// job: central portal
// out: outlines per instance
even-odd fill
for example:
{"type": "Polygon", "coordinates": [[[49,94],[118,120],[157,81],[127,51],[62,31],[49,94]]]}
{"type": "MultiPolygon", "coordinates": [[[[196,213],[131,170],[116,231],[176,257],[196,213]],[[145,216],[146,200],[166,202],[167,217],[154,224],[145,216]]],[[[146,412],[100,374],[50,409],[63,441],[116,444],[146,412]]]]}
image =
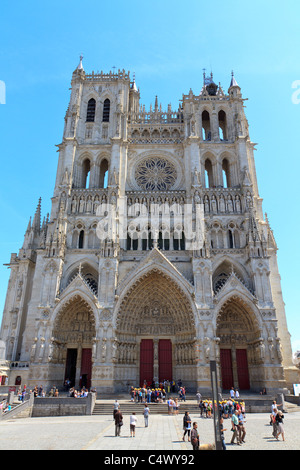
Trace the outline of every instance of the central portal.
{"type": "Polygon", "coordinates": [[[140,345],[140,385],[146,383],[149,387],[153,382],[162,382],[166,380],[171,381],[173,377],[172,362],[172,343],[170,339],[162,339],[158,340],[146,339],[142,339],[140,345]]]}
{"type": "Polygon", "coordinates": [[[125,389],[129,384],[142,385],[146,382],[148,386],[155,382],[162,382],[166,380],[182,380],[187,386],[196,388],[196,354],[197,350],[195,340],[196,334],[191,299],[182,286],[156,267],[138,278],[126,292],[120,305],[116,323],[116,344],[114,361],[115,365],[116,389],[125,389]]]}

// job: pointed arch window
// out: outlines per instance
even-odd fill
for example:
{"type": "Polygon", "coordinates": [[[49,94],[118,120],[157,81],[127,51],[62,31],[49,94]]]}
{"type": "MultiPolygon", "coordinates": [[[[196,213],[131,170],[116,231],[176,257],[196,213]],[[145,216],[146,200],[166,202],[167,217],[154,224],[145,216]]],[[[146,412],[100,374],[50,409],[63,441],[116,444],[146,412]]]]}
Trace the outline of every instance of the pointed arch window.
{"type": "Polygon", "coordinates": [[[101,161],[100,168],[100,188],[107,188],[108,184],[108,161],[105,159],[101,161]]]}
{"type": "Polygon", "coordinates": [[[222,170],[223,182],[223,186],[224,188],[228,188],[231,187],[230,170],[230,166],[229,162],[225,157],[222,162],[222,170]]]}
{"type": "Polygon", "coordinates": [[[220,140],[226,141],[227,139],[227,122],[226,113],[222,110],[220,110],[218,114],[219,128],[219,136],[220,140]]]}
{"type": "Polygon", "coordinates": [[[103,117],[102,121],[105,122],[109,122],[110,112],[110,101],[107,97],[107,99],[105,99],[103,107],[103,117]]]}
{"type": "Polygon", "coordinates": [[[204,110],[202,114],[202,134],[203,140],[207,141],[211,141],[211,136],[210,117],[208,111],[204,110]]]}
{"type": "Polygon", "coordinates": [[[87,111],[86,122],[94,122],[95,118],[96,102],[94,98],[91,98],[88,102],[87,111]]]}
{"type": "Polygon", "coordinates": [[[91,168],[90,161],[91,160],[87,159],[85,161],[84,159],[82,170],[82,186],[84,189],[88,189],[90,185],[90,170],[91,168]]]}
{"type": "Polygon", "coordinates": [[[205,187],[207,188],[211,188],[214,186],[213,181],[213,171],[212,164],[210,160],[211,159],[206,159],[205,164],[205,187]]]}
{"type": "Polygon", "coordinates": [[[81,249],[84,247],[84,230],[81,230],[79,234],[78,244],[78,248],[81,249]]]}

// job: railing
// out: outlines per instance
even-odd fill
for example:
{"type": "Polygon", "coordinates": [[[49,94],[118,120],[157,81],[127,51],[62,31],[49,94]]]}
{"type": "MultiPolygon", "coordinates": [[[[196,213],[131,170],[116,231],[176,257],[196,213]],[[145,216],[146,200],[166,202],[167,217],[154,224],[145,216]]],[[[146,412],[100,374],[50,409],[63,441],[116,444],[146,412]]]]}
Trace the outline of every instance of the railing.
{"type": "Polygon", "coordinates": [[[130,73],[128,72],[126,73],[124,69],[122,70],[118,70],[118,73],[114,73],[110,71],[109,73],[103,73],[103,71],[95,73],[93,70],[91,74],[85,74],[85,79],[89,81],[106,81],[122,79],[123,80],[129,80],[130,78],[130,73]]]}
{"type": "Polygon", "coordinates": [[[129,122],[133,123],[146,124],[153,123],[174,124],[183,123],[184,121],[183,112],[179,111],[164,112],[156,110],[148,112],[145,111],[137,113],[131,113],[129,116],[129,122]]]}
{"type": "Polygon", "coordinates": [[[31,416],[34,400],[34,396],[32,393],[27,397],[29,398],[25,398],[25,401],[12,407],[12,409],[0,415],[0,421],[3,421],[7,419],[11,419],[15,417],[17,417],[21,414],[22,414],[22,418],[25,411],[26,415],[31,416]]]}
{"type": "Polygon", "coordinates": [[[154,138],[148,137],[150,138],[134,137],[130,137],[129,139],[128,137],[128,142],[134,144],[168,144],[181,143],[183,139],[184,138],[167,138],[169,139],[161,138],[154,138]]]}

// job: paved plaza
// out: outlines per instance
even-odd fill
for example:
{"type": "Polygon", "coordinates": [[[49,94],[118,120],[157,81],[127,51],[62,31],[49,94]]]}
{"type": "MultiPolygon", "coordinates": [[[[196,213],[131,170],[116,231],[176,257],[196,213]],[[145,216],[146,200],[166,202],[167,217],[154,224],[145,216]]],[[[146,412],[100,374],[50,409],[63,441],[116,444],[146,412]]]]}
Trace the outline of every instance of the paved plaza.
{"type": "MultiPolygon", "coordinates": [[[[115,437],[115,428],[112,415],[29,418],[7,420],[0,423],[0,450],[91,450],[120,451],[163,451],[167,452],[178,451],[183,452],[192,451],[191,443],[182,441],[183,432],[182,427],[183,415],[171,416],[165,415],[150,415],[148,428],[145,428],[142,414],[137,414],[138,420],[136,430],[136,437],[130,437],[129,415],[124,415],[124,423],[120,437],[115,437]]],[[[285,413],[284,425],[285,431],[285,441],[275,439],[272,435],[272,428],[269,424],[269,413],[255,414],[248,414],[246,425],[246,443],[240,446],[229,444],[231,437],[231,425],[229,419],[224,420],[225,440],[228,450],[300,450],[300,412],[285,413]]],[[[197,421],[201,444],[214,442],[214,436],[213,419],[200,418],[199,414],[191,413],[192,421],[197,421]]]]}

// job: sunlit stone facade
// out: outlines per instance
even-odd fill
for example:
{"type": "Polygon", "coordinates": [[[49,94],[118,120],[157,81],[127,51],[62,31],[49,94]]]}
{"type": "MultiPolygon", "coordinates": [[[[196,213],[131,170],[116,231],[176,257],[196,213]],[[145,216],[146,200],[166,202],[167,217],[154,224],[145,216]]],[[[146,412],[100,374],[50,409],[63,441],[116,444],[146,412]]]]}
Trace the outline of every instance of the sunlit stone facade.
{"type": "Polygon", "coordinates": [[[254,391],[292,389],[292,383],[300,382],[293,362],[276,258],[277,246],[258,191],[253,153],[241,90],[232,74],[227,92],[205,75],[198,95],[191,90],[182,96],[178,109],[162,110],[157,99],[148,111],[140,102],[140,91],[128,72],[86,73],[81,62],[72,75],[70,102],[66,113],[62,142],[58,145],[59,157],[51,213],[42,220],[40,200],[33,219],[28,224],[22,248],[11,256],[9,265],[11,270],[0,337],[3,342],[1,362],[8,372],[9,384],[26,383],[29,387],[42,384],[45,388],[62,385],[67,377],[76,387],[91,386],[102,392],[127,389],[129,384],[137,385],[170,379],[181,380],[190,391],[198,389],[204,391],[210,389],[209,368],[210,360],[216,360],[219,367],[220,386],[225,390],[232,386],[254,391]]]}

